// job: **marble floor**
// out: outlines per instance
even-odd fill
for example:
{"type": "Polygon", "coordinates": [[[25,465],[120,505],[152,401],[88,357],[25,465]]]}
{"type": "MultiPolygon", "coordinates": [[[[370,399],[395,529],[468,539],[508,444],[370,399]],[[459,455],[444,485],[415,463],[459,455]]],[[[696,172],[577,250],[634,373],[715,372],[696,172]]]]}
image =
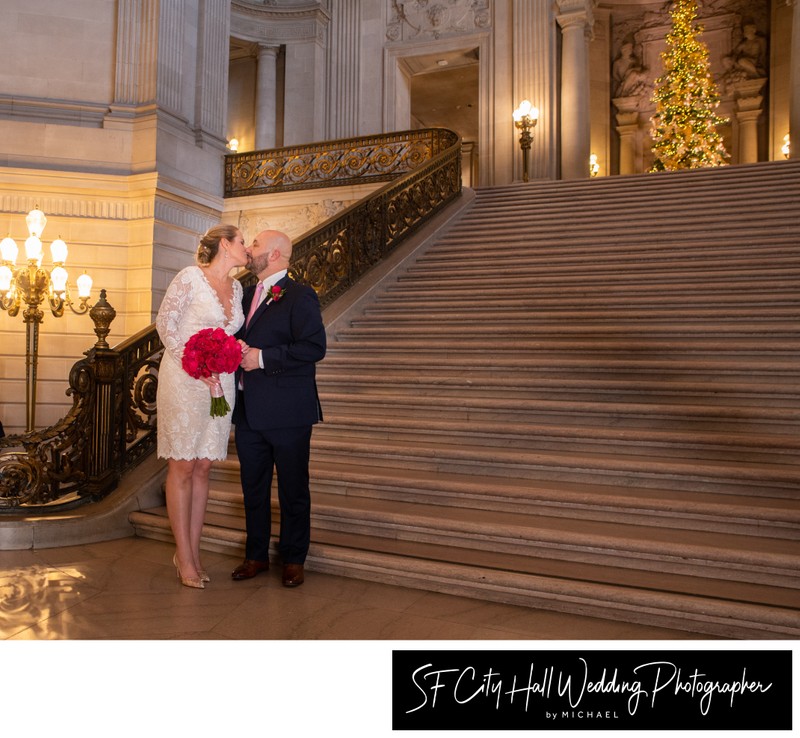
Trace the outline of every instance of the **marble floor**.
{"type": "Polygon", "coordinates": [[[89,700],[81,709],[81,736],[140,735],[144,720],[158,726],[157,734],[186,734],[198,738],[286,728],[303,735],[328,735],[332,724],[346,725],[348,736],[391,736],[392,649],[417,650],[426,658],[437,650],[577,650],[653,647],[664,649],[702,648],[701,635],[528,609],[308,572],[303,587],[284,589],[275,570],[244,582],[233,582],[229,575],[239,558],[208,552],[204,562],[213,580],[203,591],[180,587],[171,564],[173,546],[140,537],[65,548],[0,552],[0,656],[7,681],[14,684],[14,710],[7,710],[3,725],[14,734],[28,733],[33,714],[41,735],[64,730],[64,711],[42,708],[41,691],[63,696],[65,708],[74,699],[89,700]]]}
{"type": "Polygon", "coordinates": [[[103,543],[33,551],[0,551],[0,638],[18,640],[179,639],[202,640],[528,640],[691,640],[703,637],[677,631],[511,606],[310,572],[304,585],[294,590],[281,586],[278,568],[248,581],[232,582],[230,572],[240,560],[225,554],[207,553],[204,562],[213,581],[202,591],[183,587],[177,581],[171,561],[172,545],[143,538],[127,538],[103,543]]]}

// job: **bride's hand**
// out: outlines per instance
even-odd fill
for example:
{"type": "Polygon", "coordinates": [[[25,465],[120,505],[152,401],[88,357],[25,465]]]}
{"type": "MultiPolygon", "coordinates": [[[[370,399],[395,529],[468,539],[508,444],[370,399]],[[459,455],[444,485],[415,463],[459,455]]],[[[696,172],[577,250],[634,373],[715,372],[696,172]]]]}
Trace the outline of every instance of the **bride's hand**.
{"type": "Polygon", "coordinates": [[[214,373],[209,377],[200,377],[199,379],[204,383],[212,390],[221,388],[220,378],[218,374],[214,373]]]}

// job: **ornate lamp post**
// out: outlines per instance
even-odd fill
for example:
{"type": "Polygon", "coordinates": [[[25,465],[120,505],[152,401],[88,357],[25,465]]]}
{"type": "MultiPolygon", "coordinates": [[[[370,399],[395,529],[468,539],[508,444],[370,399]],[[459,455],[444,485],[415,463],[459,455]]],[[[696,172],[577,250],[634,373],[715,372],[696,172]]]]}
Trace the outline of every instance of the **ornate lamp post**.
{"type": "Polygon", "coordinates": [[[19,250],[14,240],[8,237],[0,241],[0,255],[2,262],[0,269],[0,307],[11,316],[16,316],[24,304],[23,319],[27,329],[26,344],[26,410],[27,432],[34,431],[35,422],[37,369],[38,359],[38,333],[44,314],[40,307],[46,299],[53,316],[62,317],[66,305],[76,314],[86,314],[92,307],[88,304],[92,285],[92,278],[85,273],[77,278],[78,296],[78,305],[76,309],[67,284],[68,274],[64,266],[67,256],[67,244],[58,237],[51,245],[52,270],[48,271],[42,267],[42,243],[40,238],[47,221],[43,212],[36,207],[25,217],[30,235],[25,243],[26,264],[17,268],[16,263],[19,250]]]}
{"type": "Polygon", "coordinates": [[[519,142],[522,151],[523,165],[523,182],[528,182],[528,155],[533,139],[532,129],[537,125],[539,114],[539,110],[535,107],[527,100],[523,100],[513,113],[514,124],[517,129],[521,131],[519,142]]]}

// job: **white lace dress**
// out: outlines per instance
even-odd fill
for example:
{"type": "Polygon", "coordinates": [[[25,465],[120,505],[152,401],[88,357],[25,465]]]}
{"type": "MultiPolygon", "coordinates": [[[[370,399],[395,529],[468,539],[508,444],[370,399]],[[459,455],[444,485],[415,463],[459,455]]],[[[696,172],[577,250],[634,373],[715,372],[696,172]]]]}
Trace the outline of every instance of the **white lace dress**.
{"type": "MultiPolygon", "coordinates": [[[[234,334],[245,321],[241,306],[242,288],[238,281],[234,281],[232,304],[229,308],[231,316],[230,322],[216,293],[206,279],[202,269],[197,266],[190,266],[179,272],[168,288],[157,315],[156,328],[165,348],[159,371],[157,397],[158,423],[157,455],[162,458],[187,460],[201,458],[219,460],[226,459],[231,425],[231,412],[222,418],[210,416],[210,389],[200,380],[192,378],[182,367],[181,361],[184,347],[189,338],[201,329],[222,327],[228,334],[234,334]]],[[[220,376],[225,397],[232,409],[235,401],[234,374],[228,373],[220,376]]]]}

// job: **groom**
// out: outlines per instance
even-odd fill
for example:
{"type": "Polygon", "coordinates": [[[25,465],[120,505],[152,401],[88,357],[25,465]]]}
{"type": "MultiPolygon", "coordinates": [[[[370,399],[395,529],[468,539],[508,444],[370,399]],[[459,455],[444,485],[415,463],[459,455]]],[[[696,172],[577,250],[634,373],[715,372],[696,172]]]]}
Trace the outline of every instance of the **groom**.
{"type": "Polygon", "coordinates": [[[291,588],[304,582],[303,567],[310,543],[310,512],[309,461],[312,426],[323,419],[315,379],[315,366],[326,354],[326,337],[317,296],[313,289],[293,281],[287,274],[293,245],[286,234],[271,229],[258,234],[248,249],[248,269],[258,276],[259,284],[244,291],[243,304],[246,322],[237,335],[243,345],[243,359],[237,375],[239,389],[233,414],[236,447],[240,462],[246,521],[246,539],[245,560],[231,573],[234,580],[248,579],[269,568],[269,547],[271,523],[271,487],[274,467],[277,472],[280,515],[280,535],[278,548],[283,564],[282,584],[291,588]]]}

